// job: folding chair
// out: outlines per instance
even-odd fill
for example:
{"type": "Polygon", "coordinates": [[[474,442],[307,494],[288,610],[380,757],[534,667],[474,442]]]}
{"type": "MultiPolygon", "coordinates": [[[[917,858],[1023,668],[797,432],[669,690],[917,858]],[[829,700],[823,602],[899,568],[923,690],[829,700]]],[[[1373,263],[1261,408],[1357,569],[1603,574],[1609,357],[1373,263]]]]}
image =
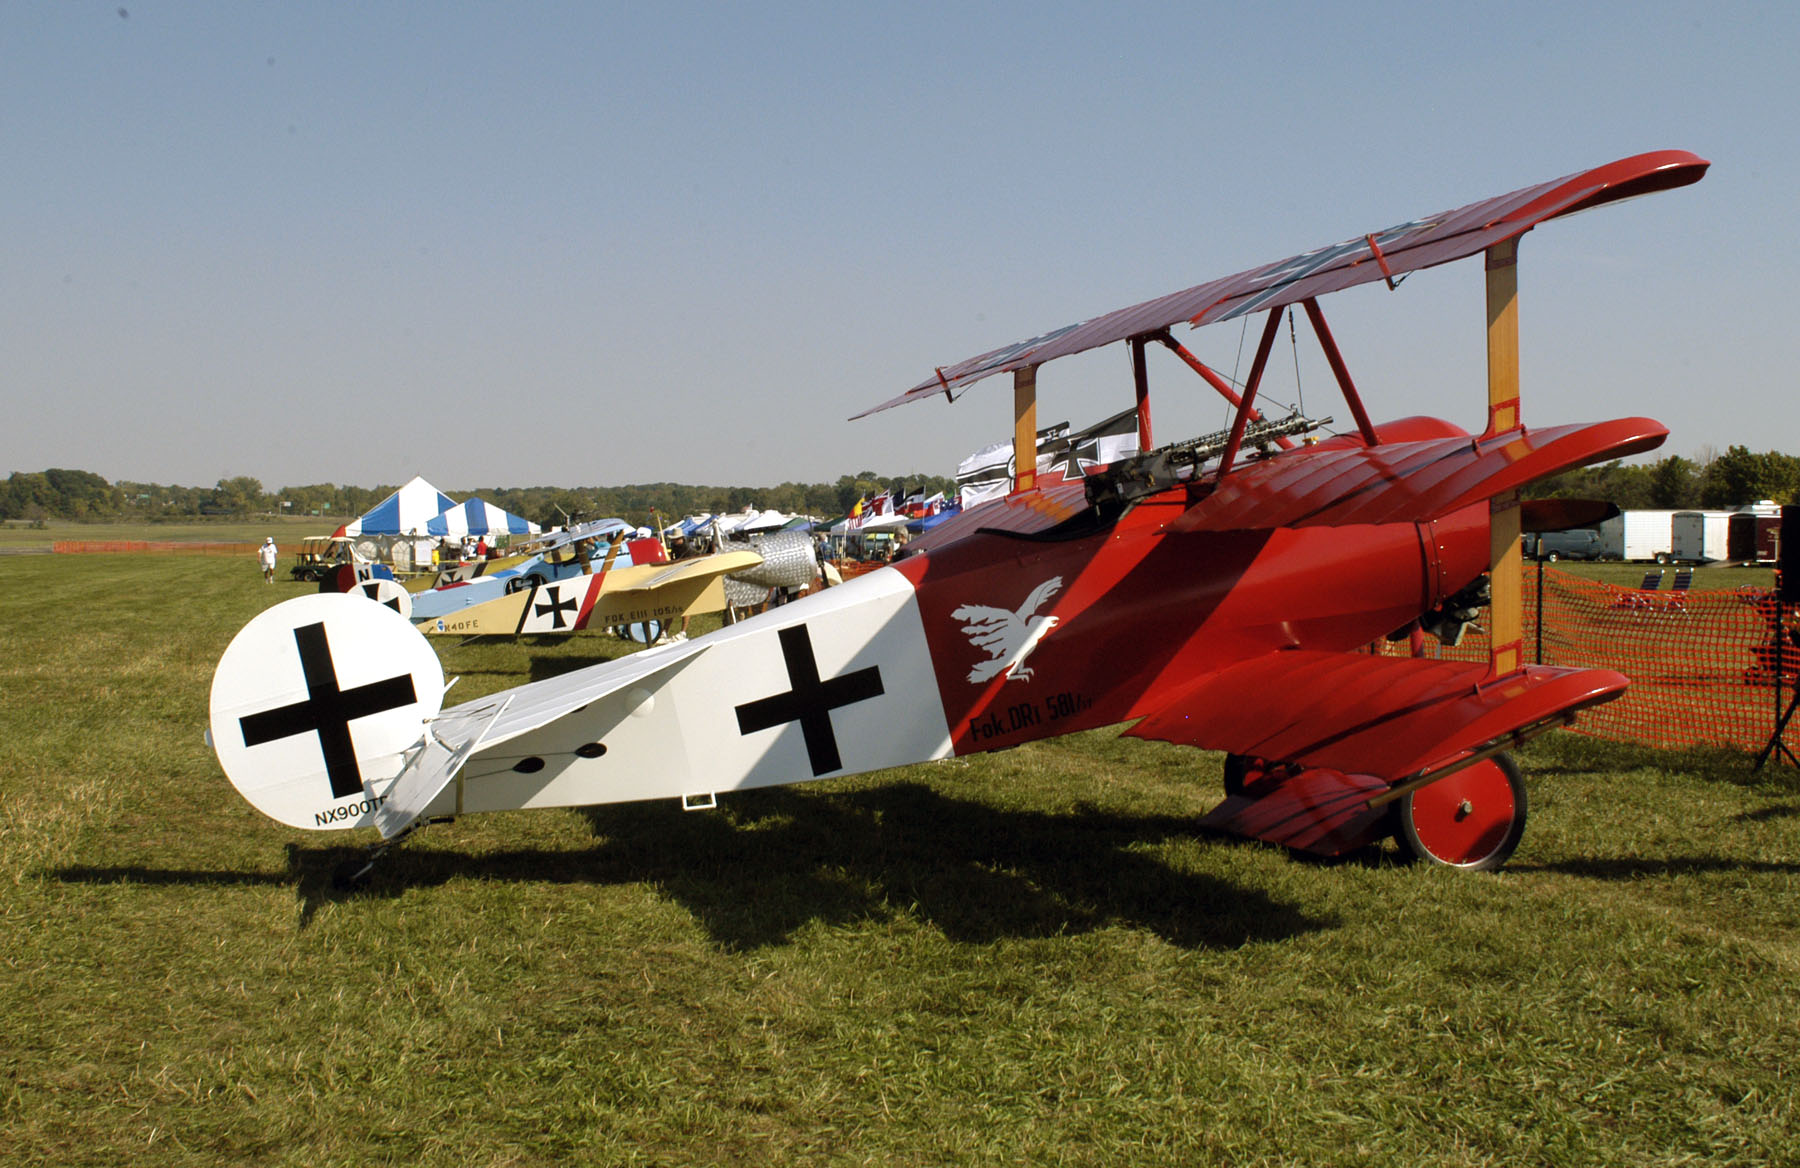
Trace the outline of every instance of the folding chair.
{"type": "Polygon", "coordinates": [[[1642,582],[1636,589],[1622,592],[1614,604],[1614,608],[1641,609],[1649,607],[1653,604],[1654,598],[1645,594],[1656,592],[1659,588],[1664,575],[1664,570],[1659,568],[1645,572],[1642,582]]]}
{"type": "Polygon", "coordinates": [[[1671,584],[1671,594],[1668,600],[1664,602],[1663,611],[1670,613],[1686,613],[1685,593],[1689,590],[1694,570],[1685,568],[1678,570],[1671,584]]]}

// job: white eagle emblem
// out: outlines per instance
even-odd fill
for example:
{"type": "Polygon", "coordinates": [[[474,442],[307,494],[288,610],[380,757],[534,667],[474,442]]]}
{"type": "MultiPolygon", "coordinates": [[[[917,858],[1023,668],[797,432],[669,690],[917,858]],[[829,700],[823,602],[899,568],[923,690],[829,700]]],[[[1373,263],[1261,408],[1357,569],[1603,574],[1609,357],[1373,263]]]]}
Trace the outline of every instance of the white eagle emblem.
{"type": "Polygon", "coordinates": [[[1053,615],[1037,616],[1033,614],[1062,588],[1062,576],[1055,576],[1037,586],[1016,612],[982,605],[964,605],[951,612],[952,619],[966,622],[961,631],[970,638],[972,644],[987,651],[992,659],[975,664],[967,676],[968,682],[979,683],[990,680],[1004,669],[1006,679],[1030,680],[1033,671],[1023,666],[1025,659],[1060,620],[1053,615]]]}

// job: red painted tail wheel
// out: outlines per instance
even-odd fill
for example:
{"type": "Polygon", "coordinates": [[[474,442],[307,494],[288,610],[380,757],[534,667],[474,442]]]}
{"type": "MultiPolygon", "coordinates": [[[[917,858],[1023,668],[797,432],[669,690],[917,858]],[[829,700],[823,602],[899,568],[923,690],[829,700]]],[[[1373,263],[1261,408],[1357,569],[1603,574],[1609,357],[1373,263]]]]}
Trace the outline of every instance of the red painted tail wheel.
{"type": "Polygon", "coordinates": [[[1397,801],[1398,840],[1403,850],[1414,858],[1441,865],[1482,871],[1497,869],[1513,854],[1523,834],[1527,815],[1526,791],[1518,768],[1508,755],[1498,754],[1415,791],[1397,801]]]}

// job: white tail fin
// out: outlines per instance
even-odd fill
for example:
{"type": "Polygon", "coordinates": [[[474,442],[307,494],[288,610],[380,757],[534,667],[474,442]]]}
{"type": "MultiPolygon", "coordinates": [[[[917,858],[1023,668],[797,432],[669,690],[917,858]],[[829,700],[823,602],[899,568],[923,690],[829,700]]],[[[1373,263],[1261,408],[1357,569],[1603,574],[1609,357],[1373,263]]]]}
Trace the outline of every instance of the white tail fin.
{"type": "Polygon", "coordinates": [[[210,739],[222,768],[240,793],[267,816],[291,826],[321,831],[371,825],[408,753],[424,740],[425,724],[439,713],[444,692],[443,670],[428,642],[394,609],[356,594],[321,593],[288,600],[260,614],[238,633],[217,665],[211,690],[210,739]]]}
{"type": "Polygon", "coordinates": [[[389,578],[372,578],[357,582],[356,592],[399,613],[402,617],[410,618],[412,609],[412,594],[396,580],[389,578]]]}

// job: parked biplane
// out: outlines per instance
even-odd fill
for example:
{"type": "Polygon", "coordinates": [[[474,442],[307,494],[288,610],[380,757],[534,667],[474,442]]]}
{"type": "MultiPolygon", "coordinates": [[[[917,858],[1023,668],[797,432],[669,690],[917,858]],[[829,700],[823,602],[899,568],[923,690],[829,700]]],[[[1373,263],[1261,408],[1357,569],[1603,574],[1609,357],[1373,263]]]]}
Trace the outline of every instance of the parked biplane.
{"type": "MultiPolygon", "coordinates": [[[[597,563],[612,554],[618,567],[633,563],[631,529],[620,520],[603,520],[525,541],[502,558],[454,564],[440,571],[433,586],[417,593],[414,609],[416,620],[446,616],[500,597],[553,582],[571,580],[588,574],[597,563]]],[[[645,545],[662,546],[652,538],[645,545]]]]}
{"type": "Polygon", "coordinates": [[[465,636],[542,634],[555,635],[594,629],[636,626],[666,627],[685,618],[726,610],[726,575],[753,569],[763,564],[763,557],[746,549],[681,560],[628,563],[621,567],[601,561],[588,573],[549,582],[542,582],[436,618],[415,620],[416,627],[428,634],[465,636]]]}
{"type": "Polygon", "coordinates": [[[1520,530],[1556,518],[1520,506],[1520,487],[1568,468],[1654,449],[1667,430],[1644,417],[1527,429],[1519,414],[1516,267],[1521,236],[1556,216],[1699,181],[1709,163],[1684,151],[1636,156],[1226,277],[947,366],[868,413],[941,395],[951,400],[989,374],[1013,374],[1018,481],[1008,499],[965,512],[920,538],[898,562],[719,631],[442,709],[442,670],[424,638],[388,609],[344,596],[303,597],[272,608],[245,626],[221,659],[212,688],[210,737],[223,768],[250,802],[282,823],[305,828],[376,827],[389,842],[423,823],[470,812],[667,798],[709,807],[719,792],[824,778],[1012,746],[1035,739],[1124,722],[1129,734],[1225,752],[1227,795],[1206,824],[1294,848],[1335,855],[1396,834],[1405,850],[1440,863],[1486,869],[1506,860],[1525,825],[1525,792],[1504,750],[1622,693],[1628,681],[1613,671],[1530,666],[1521,655],[1520,530]],[[1326,293],[1475,255],[1486,258],[1488,427],[1476,436],[1434,418],[1371,422],[1317,302],[1326,293]],[[1132,356],[1141,452],[1079,481],[1046,488],[1033,482],[1036,370],[1047,361],[1122,340],[1132,356]],[[1355,424],[1315,442],[1323,418],[1264,418],[1255,404],[1283,309],[1305,309],[1355,424]],[[1235,405],[1229,430],[1168,445],[1152,442],[1146,352],[1166,347],[1235,405]],[[1266,313],[1257,354],[1241,392],[1191,354],[1170,331],[1266,313]],[[1485,609],[1493,650],[1485,664],[1370,653],[1367,646],[1420,630],[1451,641],[1485,609]]]}

